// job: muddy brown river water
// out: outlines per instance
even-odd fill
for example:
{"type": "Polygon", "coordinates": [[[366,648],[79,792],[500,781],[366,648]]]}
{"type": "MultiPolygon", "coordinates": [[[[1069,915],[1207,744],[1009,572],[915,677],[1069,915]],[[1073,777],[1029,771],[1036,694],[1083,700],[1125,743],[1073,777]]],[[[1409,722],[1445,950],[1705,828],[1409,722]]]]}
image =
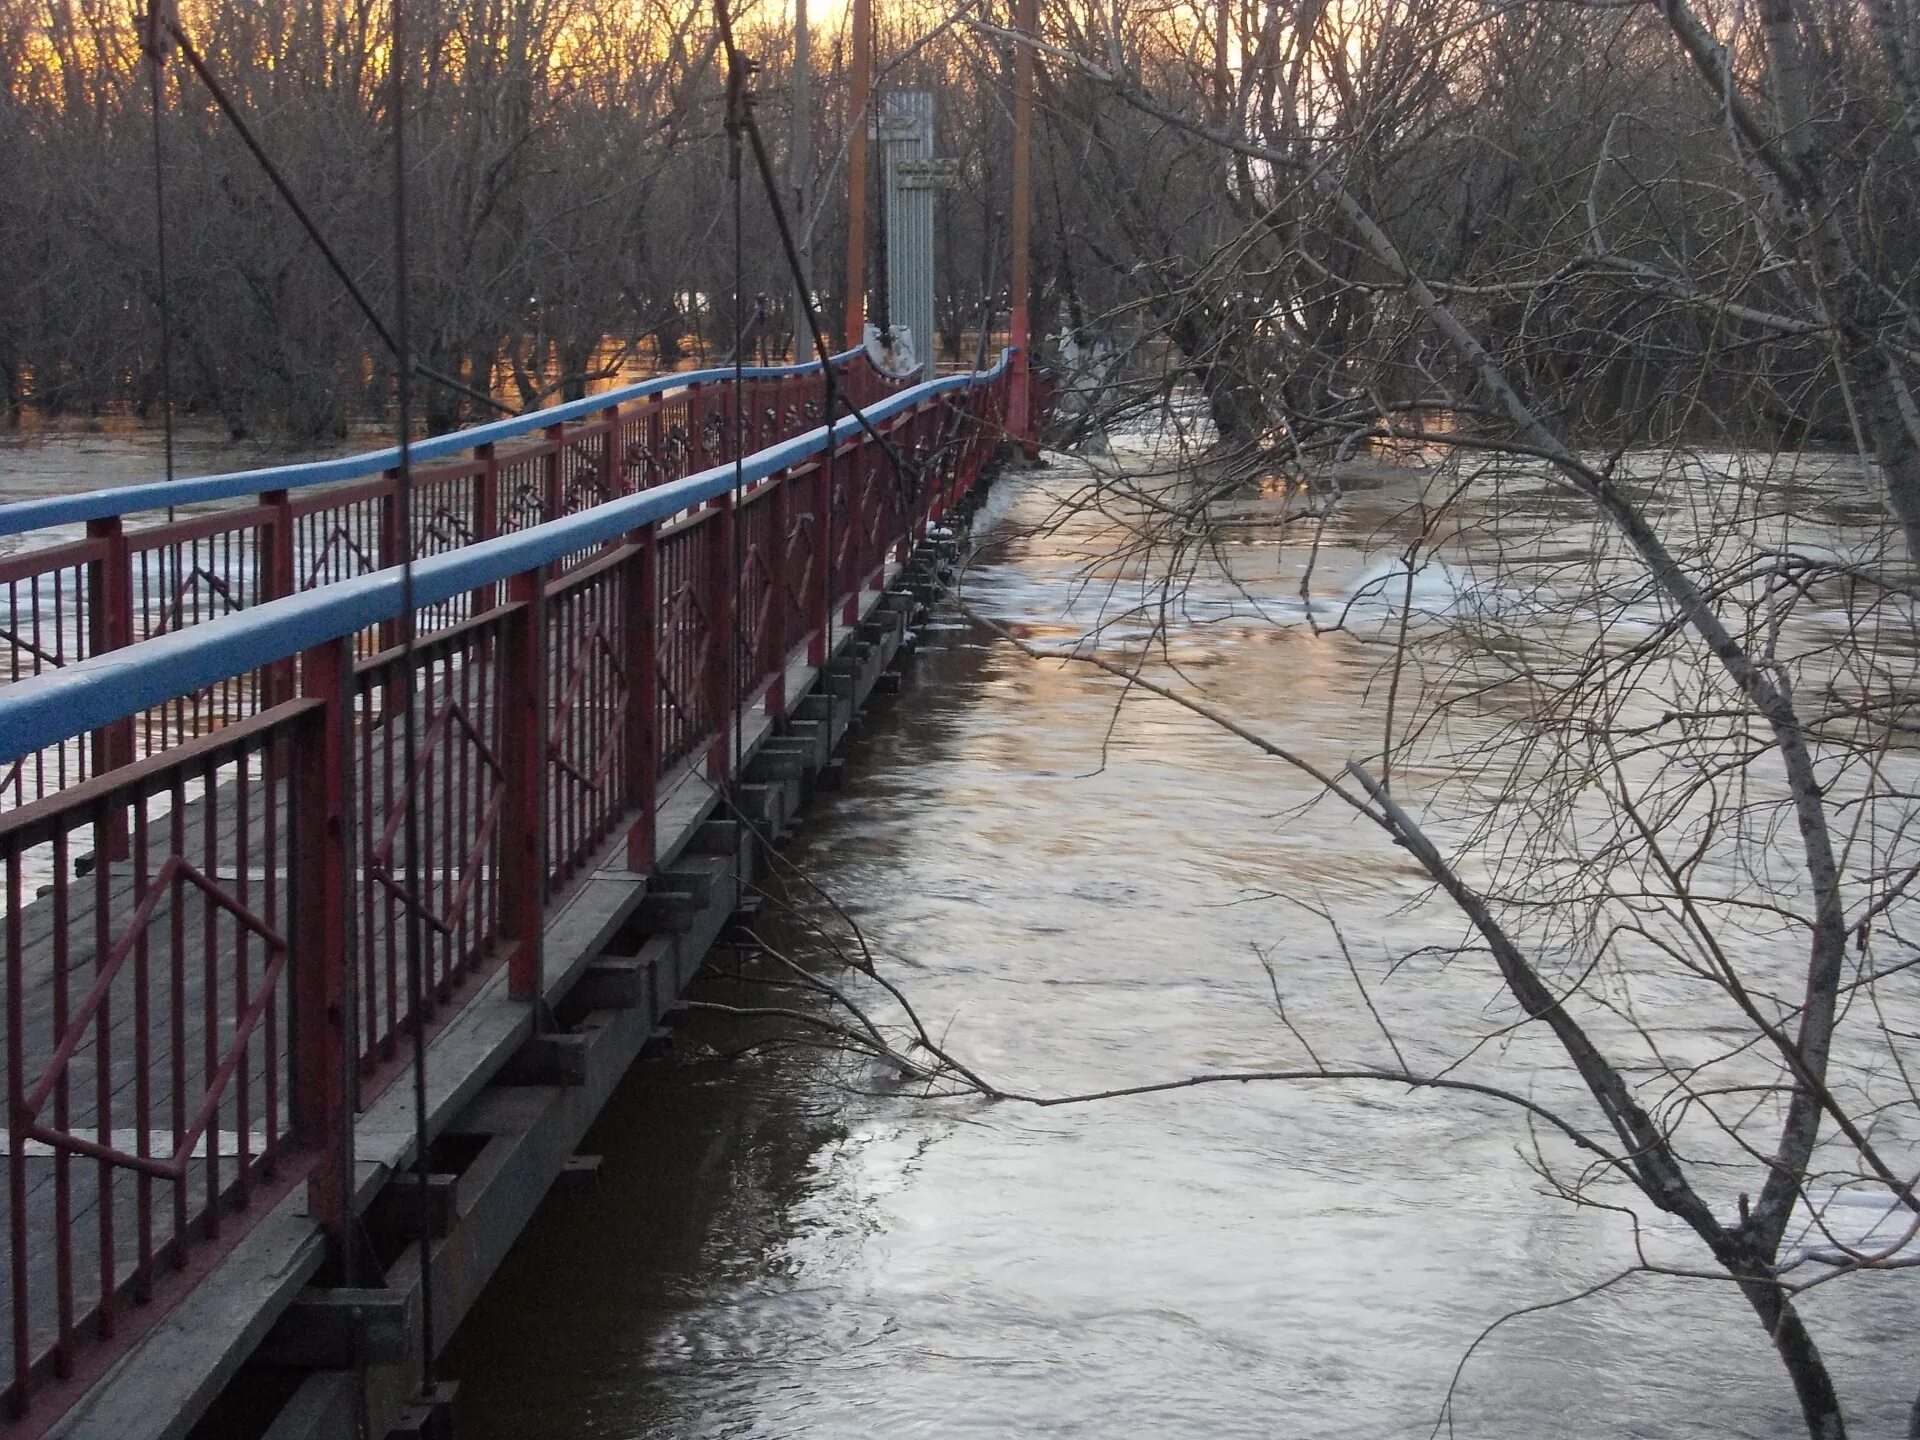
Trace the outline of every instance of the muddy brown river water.
{"type": "MultiPolygon", "coordinates": [[[[446,1355],[466,1440],[694,1440],[698,1437],[871,1436],[1301,1437],[1774,1436],[1802,1434],[1790,1387],[1737,1293],[1714,1283],[1647,1276],[1484,1332],[1505,1314],[1572,1296],[1632,1261],[1633,1225],[1624,1212],[1574,1208],[1543,1193],[1517,1113],[1490,1100],[1353,1085],[1213,1087],[1057,1109],[916,1096],[870,1066],[811,1048],[722,1057],[738,1031],[709,1018],[684,1026],[675,1054],[638,1066],[583,1147],[605,1157],[597,1186],[552,1196],[446,1355]]],[[[1380,1043],[1333,933],[1293,900],[1329,909],[1388,1020],[1422,1058],[1456,1053],[1505,1023],[1496,977],[1470,962],[1392,965],[1459,927],[1429,905],[1412,863],[1377,833],[1313,799],[1311,784],[1199,719],[1093,672],[1030,659],[947,610],[924,625],[907,694],[873,709],[851,746],[845,788],[818,796],[784,856],[856,919],[889,972],[954,1052],[1006,1084],[1052,1094],[1299,1059],[1274,1002],[1325,1057],[1374,1056],[1380,1043]]],[[[1235,587],[1202,573],[1171,620],[1170,653],[1221,708],[1326,762],[1377,747],[1381,654],[1361,638],[1303,628],[1291,562],[1266,564],[1246,537],[1235,587]]],[[[1112,534],[1110,517],[1041,525],[1085,471],[1064,461],[996,488],[963,589],[974,605],[1045,646],[1064,646],[1122,604],[1083,579],[1112,534]]],[[[1913,1281],[1897,1273],[1815,1291],[1806,1304],[1861,1436],[1900,1434],[1919,1378],[1913,1281]]],[[[1360,596],[1410,481],[1381,468],[1356,477],[1320,560],[1324,594],[1360,596]]],[[[789,880],[765,910],[766,936],[812,964],[829,964],[819,933],[842,928],[818,891],[789,880]]],[[[1481,1070],[1549,1101],[1573,1093],[1562,1061],[1522,1032],[1485,1053],[1481,1070]]],[[[1502,522],[1531,546],[1578,550],[1579,530],[1544,502],[1502,522]]],[[[1459,573],[1417,574],[1419,624],[1444,625],[1458,612],[1459,573]]],[[[751,1003],[724,956],[697,993],[717,1003],[751,1003]]],[[[110,461],[66,456],[57,473],[119,478],[127,453],[101,440],[110,461]]],[[[31,488],[27,450],[0,451],[0,489],[31,488]]],[[[1644,1215],[1657,1249],[1700,1256],[1644,1215]]]]}

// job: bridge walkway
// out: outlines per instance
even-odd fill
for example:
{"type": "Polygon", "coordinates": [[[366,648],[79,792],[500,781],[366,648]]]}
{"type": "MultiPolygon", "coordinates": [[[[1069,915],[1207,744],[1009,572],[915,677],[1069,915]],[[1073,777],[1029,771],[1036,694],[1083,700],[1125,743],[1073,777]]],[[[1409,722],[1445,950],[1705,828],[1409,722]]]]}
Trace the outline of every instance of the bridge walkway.
{"type": "MultiPolygon", "coordinates": [[[[425,634],[410,655],[389,644],[405,599],[394,567],[249,597],[252,603],[76,657],[0,688],[0,755],[20,803],[0,816],[7,972],[5,1051],[10,1136],[0,1298],[13,1322],[3,1392],[19,1434],[183,1434],[262,1344],[290,1364],[332,1368],[372,1314],[407,1315],[406,1289],[378,1281],[386,1260],[367,1239],[415,1145],[407,1066],[409,921],[420,926],[433,1121],[448,1126],[503,1072],[568,1088],[514,1185],[495,1194],[493,1228],[449,1262],[451,1295],[471,1294],[566,1158],[555,1139],[577,1130],[647,1037],[730,909],[750,854],[734,806],[774,828],[905,628],[885,589],[931,524],[969,493],[1000,438],[1009,364],[901,390],[835,426],[783,439],[744,458],[419,559],[411,598],[425,634]],[[596,965],[592,995],[619,1000],[616,1019],[585,1039],[557,1022],[596,965]],[[686,939],[643,963],[605,964],[639,916],[686,939]],[[23,776],[56,772],[45,757],[82,757],[84,775],[28,798],[23,776]],[[190,702],[214,705],[218,723],[147,725],[190,702]],[[156,739],[137,757],[126,739],[136,724],[156,739]],[[361,1295],[344,1312],[314,1295],[361,1295]]],[[[114,604],[111,544],[87,561],[85,592],[114,604]]],[[[192,523],[232,529],[226,510],[192,523]]],[[[419,1344],[417,1313],[396,1328],[419,1344]]]]}

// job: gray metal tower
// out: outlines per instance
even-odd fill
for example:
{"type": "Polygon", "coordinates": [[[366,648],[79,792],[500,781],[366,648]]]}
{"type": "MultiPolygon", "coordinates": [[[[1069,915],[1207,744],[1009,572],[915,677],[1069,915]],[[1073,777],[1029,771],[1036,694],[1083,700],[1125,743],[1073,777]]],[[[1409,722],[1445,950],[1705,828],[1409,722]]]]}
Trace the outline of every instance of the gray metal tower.
{"type": "Polygon", "coordinates": [[[878,129],[884,156],[888,296],[890,320],[909,329],[923,375],[931,379],[935,370],[934,261],[933,192],[953,186],[957,180],[957,161],[933,158],[934,98],[930,92],[893,92],[886,95],[878,129]]]}

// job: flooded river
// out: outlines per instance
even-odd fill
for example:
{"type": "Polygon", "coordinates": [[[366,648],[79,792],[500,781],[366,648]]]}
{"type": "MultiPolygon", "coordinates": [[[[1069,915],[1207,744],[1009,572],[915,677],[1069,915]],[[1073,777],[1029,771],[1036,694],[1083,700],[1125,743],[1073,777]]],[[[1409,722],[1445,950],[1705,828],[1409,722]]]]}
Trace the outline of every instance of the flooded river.
{"type": "MultiPolygon", "coordinates": [[[[1347,1083],[1231,1085],[1055,1108],[918,1095],[862,1061],[794,1046],[729,1058],[740,1029],[705,1017],[683,1026],[675,1053],[637,1067],[583,1148],[605,1157],[599,1185],[551,1197],[446,1356],[467,1440],[694,1440],[698,1437],[871,1436],[1305,1437],[1784,1436],[1802,1432],[1792,1393],[1743,1300],[1724,1283],[1644,1275],[1484,1331],[1509,1314],[1567,1299],[1620,1273],[1635,1257],[1635,1218],[1625,1209],[1578,1208],[1547,1194],[1534,1155],[1567,1156],[1494,1099],[1347,1083]]],[[[1521,1031],[1485,958],[1421,959],[1460,935],[1408,858],[1293,771],[1195,716],[1084,668],[1033,660],[948,610],[925,625],[905,696],[875,705],[851,746],[845,788],[818,796],[784,855],[797,874],[775,884],[760,924],[768,940],[829,974],[843,906],[927,1024],[955,1054],[1008,1088],[1055,1095],[1225,1070],[1381,1058],[1383,1023],[1422,1065],[1480,1048],[1470,1070],[1550,1105],[1578,1098],[1557,1052],[1521,1031]]],[[[1234,583],[1203,566],[1166,620],[1166,655],[1221,708],[1324,765],[1378,750],[1388,681],[1366,633],[1316,633],[1302,622],[1297,554],[1268,559],[1259,527],[1232,538],[1234,583]]],[[[1063,460],[996,488],[962,585],[974,606],[1046,648],[1062,648],[1131,604],[1105,555],[1127,522],[1087,512],[1053,523],[1089,472],[1063,460]]],[[[1817,1290],[1804,1302],[1860,1434],[1900,1434],[1915,1390],[1914,1285],[1897,1273],[1817,1290]]],[[[1378,554],[1406,538],[1417,472],[1358,471],[1324,537],[1317,591],[1365,606],[1378,554]]],[[[1457,571],[1419,571],[1382,613],[1443,627],[1461,600],[1457,571]]],[[[1516,546],[1577,551],[1579,528],[1544,501],[1507,521],[1516,546]]],[[[726,954],[696,992],[709,1003],[766,1004],[768,991],[729,979],[726,954]]],[[[1651,1251],[1699,1265],[1685,1238],[1639,1215],[1651,1251]]],[[[1456,706],[1450,745],[1472,745],[1478,720],[1456,706]]],[[[1124,615],[1106,640],[1122,648],[1146,621],[1124,615]]],[[[1232,500],[1254,512],[1284,499],[1248,491],[1232,500]]]]}
{"type": "MultiPolygon", "coordinates": [[[[1572,1295],[1619,1272],[1635,1253],[1628,1218],[1551,1199],[1528,1163],[1533,1141],[1514,1109],[1489,1101],[1352,1085],[1219,1087],[1055,1109],[903,1095],[882,1074],[807,1050],[727,1060],[737,1031],[693,1023],[674,1058],[641,1067],[589,1141],[607,1167],[597,1190],[553,1199],[457,1342],[448,1367],[464,1383],[466,1432],[477,1437],[936,1436],[1427,1436],[1470,1347],[1502,1315],[1572,1295]]],[[[785,858],[848,911],[932,1030],[959,1056],[1006,1087],[1057,1094],[1300,1059],[1274,1002],[1325,1059],[1377,1057],[1382,1045],[1329,927],[1280,895],[1334,912],[1377,1004],[1418,1056],[1456,1055],[1513,1018],[1486,961],[1388,969],[1459,926],[1423,903],[1423,878],[1377,831],[1312,800],[1314,786],[1201,719],[1085,669],[1034,661],[949,612],[927,625],[907,696],[876,708],[852,750],[846,789],[817,799],[785,858]]],[[[1800,1425],[1791,1390],[1738,1294],[1710,1282],[1639,1276],[1586,1301],[1502,1325],[1463,1366],[1447,1432],[1482,1437],[1793,1435],[1800,1425]]],[[[1215,704],[1323,764],[1376,748],[1384,682],[1374,646],[1300,626],[1299,558],[1267,560],[1258,526],[1237,538],[1232,583],[1201,564],[1167,617],[1166,652],[1215,704]]],[[[1059,516],[1088,474],[1066,460],[995,491],[963,587],[972,604],[1046,648],[1070,648],[1098,624],[1121,647],[1145,625],[1118,566],[1112,516],[1059,516]]],[[[1852,1282],[1808,1303],[1862,1434],[1899,1433],[1912,1397],[1914,1287],[1897,1276],[1852,1282]]],[[[1355,479],[1320,553],[1320,593],[1364,605],[1381,541],[1404,527],[1413,478],[1380,469],[1355,479]]],[[[822,896],[790,881],[762,927],[770,940],[834,971],[820,934],[846,935],[822,896]]],[[[1546,1099],[1572,1088],[1558,1055],[1524,1035],[1503,1037],[1480,1070],[1546,1099]]],[[[1413,608],[1444,624],[1457,574],[1417,573],[1413,608]]],[[[1541,502],[1515,531],[1577,545],[1560,510],[1541,502]]],[[[766,1004],[767,994],[715,977],[699,993],[717,1004],[766,1004]]],[[[1698,1265],[1683,1236],[1656,1233],[1650,1243],[1698,1265]]]]}

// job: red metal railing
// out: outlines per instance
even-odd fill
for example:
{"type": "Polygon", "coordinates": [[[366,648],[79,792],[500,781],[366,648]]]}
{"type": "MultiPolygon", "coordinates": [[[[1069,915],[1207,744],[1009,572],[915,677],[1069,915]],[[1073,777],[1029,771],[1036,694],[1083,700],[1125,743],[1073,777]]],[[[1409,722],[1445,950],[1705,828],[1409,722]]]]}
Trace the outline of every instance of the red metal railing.
{"type": "Polygon", "coordinates": [[[130,765],[7,816],[0,851],[6,897],[6,1051],[9,1130],[6,1218],[9,1408],[17,1416],[32,1389],[87,1375],[86,1362],[158,1294],[193,1276],[195,1256],[237,1235],[262,1195],[278,1196],[313,1164],[327,1103],[310,1072],[321,1035],[297,981],[326,971],[306,915],[323,893],[310,883],[312,832],[296,825],[313,783],[288,763],[320,745],[324,707],[306,699],[278,706],[155,760],[130,765]],[[75,861],[117,827],[127,833],[126,859],[78,873],[75,861]]]}
{"type": "MultiPolygon", "coordinates": [[[[396,473],[319,488],[262,490],[250,502],[131,528],[136,511],[89,521],[87,539],[0,557],[0,684],[29,678],[85,658],[277,598],[447,551],[543,523],[732,459],[732,384],[699,379],[545,428],[505,450],[484,442],[453,462],[415,467],[412,535],[402,535],[396,473]]],[[[88,744],[23,758],[0,769],[0,806],[23,805],[75,781],[246,717],[292,690],[292,665],[278,675],[243,677],[176,698],[88,744]]],[[[744,387],[748,452],[814,428],[824,413],[825,383],[818,367],[750,380],[744,387]]],[[[859,358],[837,371],[844,394],[862,405],[903,388],[859,358]]],[[[423,628],[439,629],[490,608],[496,597],[485,590],[446,600],[419,618],[423,628]]],[[[392,645],[398,628],[391,625],[358,641],[363,655],[392,645]]],[[[144,507],[164,504],[164,487],[142,487],[144,507]]]]}
{"type": "MultiPolygon", "coordinates": [[[[394,647],[367,653],[362,620],[342,621],[322,643],[272,617],[310,615],[324,595],[259,612],[258,629],[304,637],[208,685],[183,681],[171,699],[133,698],[95,734],[29,752],[39,764],[71,763],[70,786],[0,816],[5,911],[8,1168],[4,1247],[12,1341],[2,1382],[7,1413],[40,1428],[293,1183],[308,1182],[311,1214],[337,1239],[348,1225],[353,1108],[380,1093],[410,1022],[404,931],[410,906],[422,923],[428,1019],[456,1008],[481,975],[504,963],[514,998],[541,994],[541,935],[549,904],[596,863],[652,868],[656,798],[691,767],[715,784],[728,780],[731,718],[757,705],[781,712],[790,665],[825,660],[833,625],[975,478],[1001,433],[1005,364],[988,380],[901,395],[873,434],[847,428],[833,451],[776,450],[738,493],[718,475],[664,494],[637,528],[564,522],[528,533],[514,551],[551,557],[529,566],[457,571],[422,608],[412,664],[394,647]],[[214,693],[251,712],[138,759],[115,747],[136,716],[187,731],[214,693]]],[[[536,477],[544,505],[565,507],[570,463],[591,467],[608,484],[614,456],[700,418],[698,397],[556,434],[505,463],[488,454],[422,482],[421,494],[501,504],[536,477]]],[[[290,537],[305,517],[382,511],[390,497],[371,485],[307,509],[281,495],[241,513],[184,522],[138,550],[155,556],[179,545],[188,569],[229,543],[284,584],[290,537]]],[[[136,545],[111,530],[62,550],[61,585],[136,545]]],[[[758,434],[791,429],[781,392],[767,387],[758,434]]],[[[216,655],[233,623],[208,627],[203,648],[216,655]]],[[[454,507],[435,499],[415,543],[454,507]]]]}

